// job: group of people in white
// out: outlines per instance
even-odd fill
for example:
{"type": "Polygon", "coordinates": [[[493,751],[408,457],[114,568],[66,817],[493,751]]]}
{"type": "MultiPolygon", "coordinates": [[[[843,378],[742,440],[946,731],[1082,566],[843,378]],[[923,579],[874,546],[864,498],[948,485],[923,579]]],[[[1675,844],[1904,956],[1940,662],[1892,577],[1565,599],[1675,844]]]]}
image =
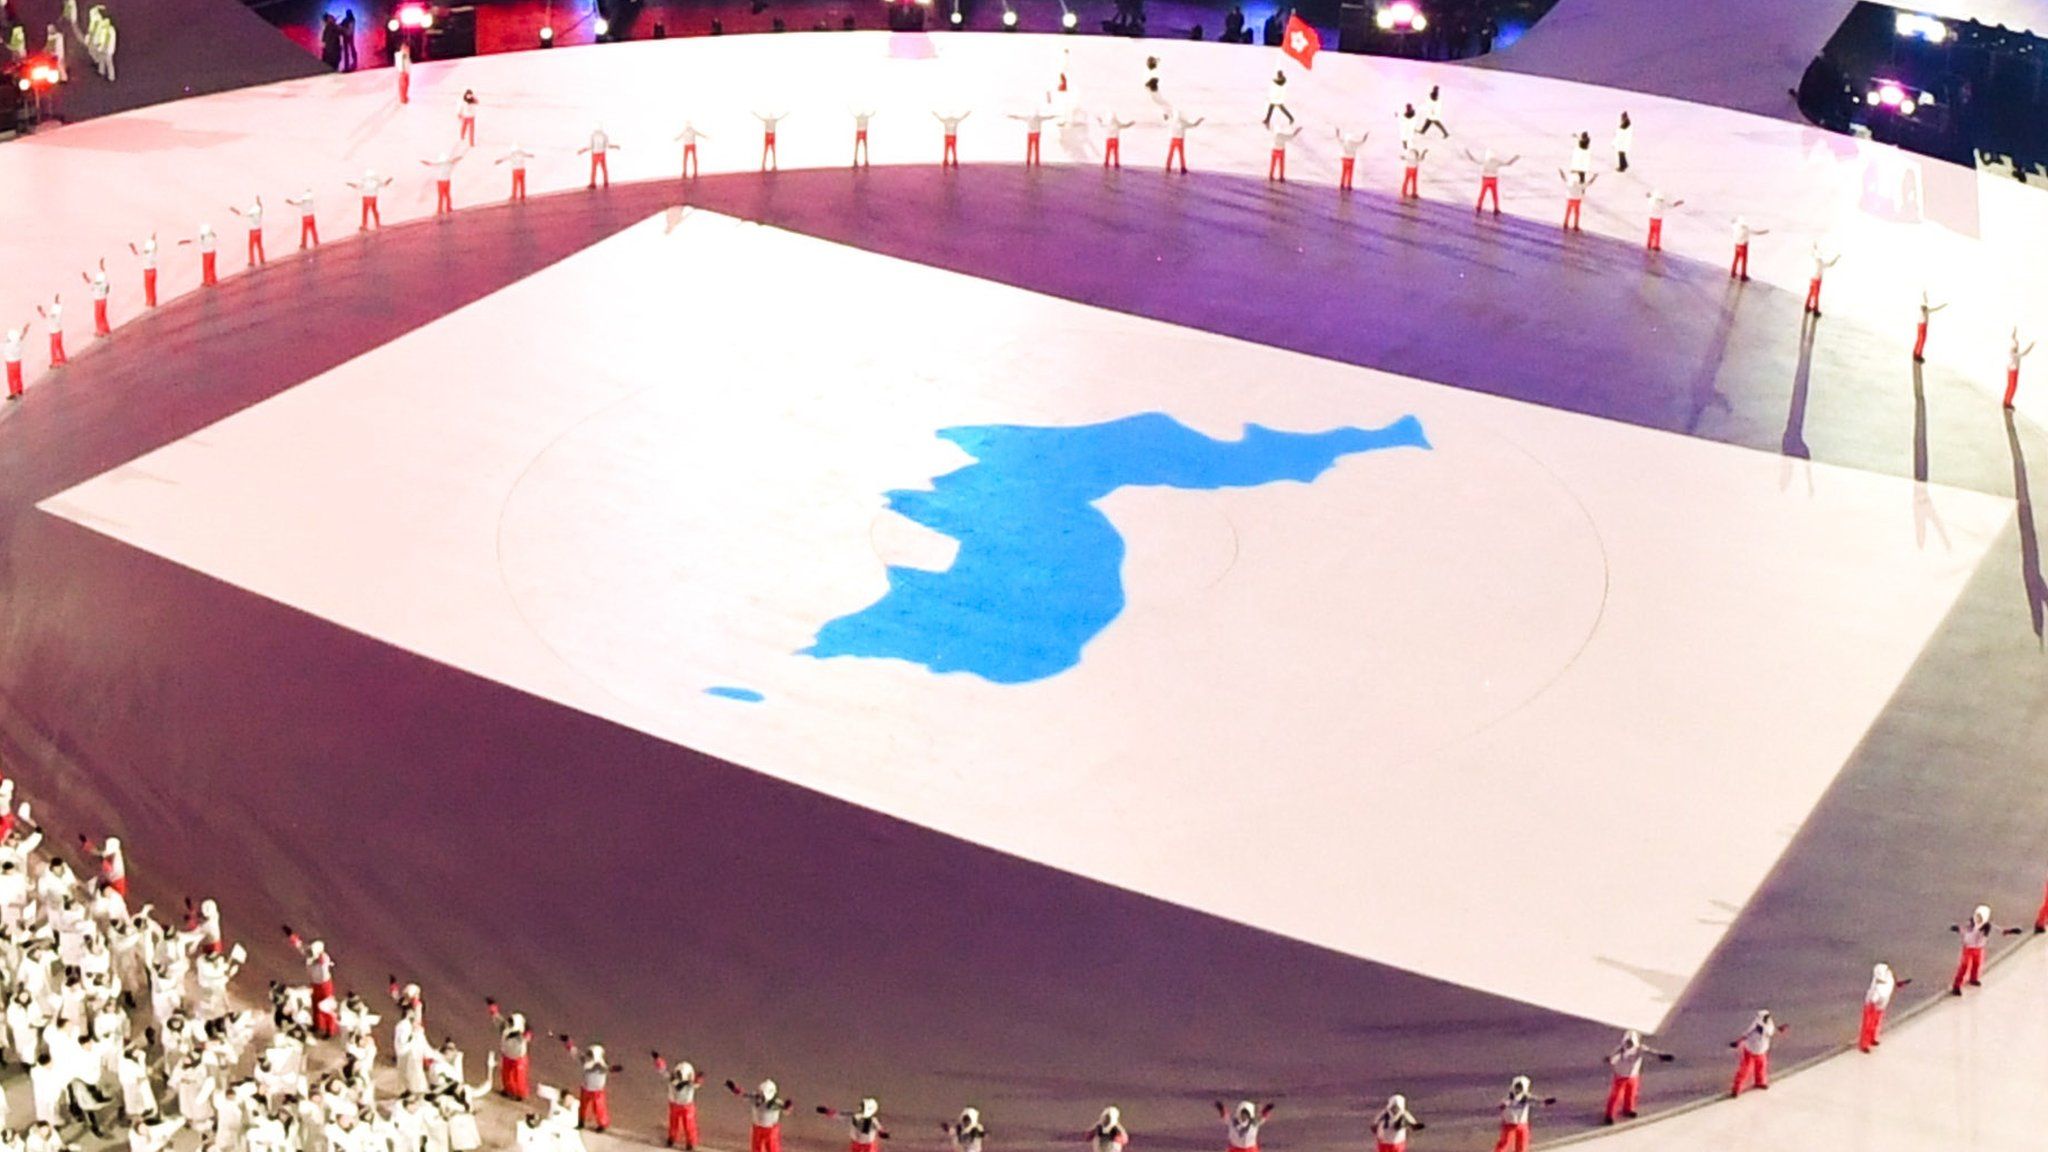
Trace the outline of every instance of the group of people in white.
{"type": "MultiPolygon", "coordinates": [[[[64,0],[60,21],[46,25],[41,53],[49,58],[60,84],[69,80],[69,44],[74,41],[83,45],[88,59],[95,71],[109,82],[116,79],[115,55],[118,43],[118,32],[105,4],[94,4],[85,12],[85,23],[81,27],[78,0],[64,0]]],[[[29,56],[26,26],[16,22],[6,32],[7,51],[17,64],[29,56]]]]}

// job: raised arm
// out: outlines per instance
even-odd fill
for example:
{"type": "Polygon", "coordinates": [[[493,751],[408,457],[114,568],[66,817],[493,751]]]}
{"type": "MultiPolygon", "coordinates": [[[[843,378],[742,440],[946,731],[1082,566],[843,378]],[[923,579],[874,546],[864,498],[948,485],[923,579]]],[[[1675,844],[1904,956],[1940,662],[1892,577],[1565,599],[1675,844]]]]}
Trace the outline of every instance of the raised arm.
{"type": "Polygon", "coordinates": [[[1518,154],[1501,162],[1502,167],[1512,166],[1516,161],[1520,159],[1520,155],[1518,154]]]}

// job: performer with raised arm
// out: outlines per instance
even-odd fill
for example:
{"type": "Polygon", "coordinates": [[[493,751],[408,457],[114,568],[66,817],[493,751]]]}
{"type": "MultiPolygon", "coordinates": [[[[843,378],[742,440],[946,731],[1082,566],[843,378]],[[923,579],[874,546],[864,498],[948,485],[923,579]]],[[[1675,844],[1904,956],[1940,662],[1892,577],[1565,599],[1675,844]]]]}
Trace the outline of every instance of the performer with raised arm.
{"type": "Polygon", "coordinates": [[[957,140],[959,126],[972,112],[966,111],[951,115],[934,112],[934,117],[942,124],[943,134],[942,167],[959,167],[957,140]]]}
{"type": "Polygon", "coordinates": [[[317,940],[306,942],[287,924],[282,929],[288,941],[303,961],[312,1003],[312,1021],[315,1034],[322,1039],[331,1039],[339,1033],[338,1002],[333,978],[334,962],[323,941],[317,940]]]}
{"type": "Polygon", "coordinates": [[[1730,1042],[1729,1046],[1738,1050],[1738,1066],[1731,1087],[1730,1098],[1738,1097],[1751,1081],[1759,1089],[1768,1089],[1770,1048],[1776,1035],[1789,1030],[1789,1026],[1776,1021],[1769,1010],[1759,1010],[1750,1026],[1742,1036],[1730,1042]]]}
{"type": "Polygon", "coordinates": [[[1026,167],[1036,167],[1041,165],[1041,152],[1042,124],[1054,117],[1043,108],[1036,108],[1025,114],[1007,113],[1008,118],[1022,122],[1026,125],[1027,131],[1025,158],[1024,162],[1026,167]]]}
{"type": "Polygon", "coordinates": [[[1582,207],[1587,190],[1592,182],[1597,179],[1597,175],[1580,172],[1567,173],[1560,169],[1559,175],[1565,185],[1567,202],[1562,226],[1564,230],[1576,232],[1581,230],[1580,224],[1582,207]]]}
{"type": "Polygon", "coordinates": [[[984,1152],[987,1130],[976,1107],[963,1108],[956,1122],[941,1122],[940,1128],[947,1136],[953,1152],[984,1152]]]}
{"type": "Polygon", "coordinates": [[[694,1152],[698,1139],[697,1113],[695,1099],[697,1090],[704,1082],[705,1078],[690,1061],[684,1059],[671,1066],[657,1050],[652,1055],[656,1070],[665,1075],[667,1100],[667,1147],[674,1148],[679,1145],[687,1152],[694,1152]]]}
{"type": "Polygon", "coordinates": [[[1411,144],[1403,147],[1401,155],[1403,166],[1403,177],[1400,193],[1401,198],[1419,198],[1419,174],[1420,168],[1428,153],[1427,149],[1422,149],[1411,144]]]}
{"type": "Polygon", "coordinates": [[[131,252],[142,261],[142,280],[146,307],[154,309],[158,304],[157,290],[158,274],[158,252],[159,246],[156,234],[152,231],[140,245],[130,242],[129,247],[131,252]]]}
{"type": "Polygon", "coordinates": [[[1259,1152],[1259,1129],[1274,1110],[1275,1104],[1271,1102],[1261,1105],[1249,1100],[1240,1101],[1234,1108],[1227,1108],[1221,1100],[1214,1102],[1217,1113],[1226,1123],[1226,1146],[1229,1152],[1259,1152]]]}
{"type": "Polygon", "coordinates": [[[396,73],[399,103],[402,105],[409,104],[412,59],[409,47],[401,40],[394,53],[393,62],[396,73]]]}
{"type": "Polygon", "coordinates": [[[687,118],[682,129],[673,139],[683,145],[680,172],[680,179],[690,179],[696,177],[699,171],[698,154],[698,141],[709,137],[709,133],[703,133],[694,126],[693,120],[687,118]]]}
{"type": "Polygon", "coordinates": [[[1122,119],[1114,112],[1098,118],[1105,131],[1103,167],[1121,169],[1120,147],[1121,130],[1135,125],[1135,121],[1122,119]]]}
{"type": "Polygon", "coordinates": [[[1818,243],[1811,245],[1812,271],[1804,307],[1804,311],[1817,319],[1821,315],[1820,300],[1824,272],[1840,260],[1839,254],[1833,257],[1824,256],[1818,243]]]}
{"type": "Polygon", "coordinates": [[[779,157],[777,153],[777,129],[780,122],[788,116],[787,111],[772,113],[752,113],[763,124],[763,147],[761,159],[761,171],[779,171],[779,157]]]}
{"type": "MultiPolygon", "coordinates": [[[[24,343],[32,323],[26,321],[23,325],[0,332],[0,350],[4,350],[4,359],[8,401],[18,401],[24,393],[24,385],[22,364],[24,343]]],[[[10,920],[19,915],[10,910],[10,920]]],[[[12,862],[8,861],[4,866],[12,870],[12,862]]],[[[22,901],[27,902],[25,894],[22,901]]]]}
{"type": "Polygon", "coordinates": [[[300,212],[301,224],[299,239],[299,247],[301,251],[318,248],[319,242],[316,214],[316,195],[313,189],[309,186],[296,197],[288,197],[285,202],[290,206],[298,208],[300,212]]]}
{"type": "MultiPolygon", "coordinates": [[[[88,288],[93,305],[95,338],[104,337],[112,334],[108,310],[110,286],[103,257],[94,269],[81,275],[88,288]]],[[[89,840],[86,845],[90,851],[89,840]]]]}
{"type": "Polygon", "coordinates": [[[463,158],[464,153],[444,149],[432,159],[419,161],[422,165],[431,169],[435,180],[436,194],[435,217],[453,214],[452,195],[452,175],[455,167],[463,158]]]}
{"type": "Polygon", "coordinates": [[[1352,191],[1356,164],[1356,159],[1359,149],[1369,138],[1369,132],[1353,137],[1346,135],[1342,128],[1336,128],[1333,132],[1340,147],[1340,170],[1338,186],[1341,191],[1352,191]]]}
{"type": "MultiPolygon", "coordinates": [[[[1961,937],[1961,954],[1952,984],[1952,995],[1962,996],[1964,983],[1980,987],[1982,966],[1990,938],[1995,934],[2021,935],[2021,928],[2001,926],[1993,923],[1989,905],[1978,905],[1966,923],[1950,925],[1950,930],[1961,937]]],[[[2019,348],[2017,332],[2015,328],[2008,379],[2016,383],[2018,360],[2033,348],[2030,343],[2024,352],[2019,348]]],[[[2011,408],[2012,389],[2009,385],[2005,403],[2005,408],[2011,408]]]]}
{"type": "Polygon", "coordinates": [[[522,1013],[503,1014],[495,999],[486,998],[486,1003],[490,1016],[498,1031],[499,1075],[499,1092],[511,1100],[525,1102],[531,1093],[530,1071],[530,1049],[533,1033],[522,1013]]]}
{"type": "Polygon", "coordinates": [[[1748,270],[1748,261],[1751,241],[1754,236],[1768,235],[1768,229],[1753,229],[1743,217],[1737,216],[1733,222],[1734,255],[1731,267],[1730,277],[1746,283],[1749,279],[1748,270]]]}
{"type": "MultiPolygon", "coordinates": [[[[1923,289],[1918,303],[1919,315],[1912,358],[1915,363],[1924,363],[1924,353],[1931,316],[1947,307],[1947,303],[1931,305],[1928,292],[1923,289]]],[[[2037,931],[2048,931],[2048,898],[2044,898],[2041,917],[2037,919],[2037,931]]]]}
{"type": "Polygon", "coordinates": [[[1122,1123],[1120,1109],[1115,1106],[1105,1107],[1094,1126],[1085,1134],[1092,1152],[1120,1152],[1129,1142],[1129,1132],[1122,1123]]]}
{"type": "Polygon", "coordinates": [[[1864,999],[1858,1042],[1859,1050],[1867,1054],[1881,1043],[1881,1031],[1884,1019],[1895,989],[1910,984],[1911,979],[1897,979],[1888,964],[1878,963],[1873,966],[1873,974],[1864,999]]]}
{"type": "Polygon", "coordinates": [[[609,1062],[602,1044],[594,1044],[580,1051],[571,1038],[564,1036],[563,1041],[566,1050],[578,1058],[581,1075],[577,1127],[602,1132],[609,1130],[608,1084],[610,1075],[624,1069],[609,1062]]]}
{"type": "Polygon", "coordinates": [[[600,176],[604,187],[609,188],[608,152],[619,150],[620,146],[612,142],[603,127],[592,129],[588,143],[577,151],[578,155],[588,154],[590,158],[590,169],[588,189],[593,190],[599,187],[600,176]]]}
{"type": "Polygon", "coordinates": [[[849,1125],[849,1152],[877,1152],[879,1141],[889,1139],[889,1133],[880,1122],[878,1100],[865,1097],[854,1110],[843,1110],[825,1105],[817,1106],[816,1111],[821,1115],[837,1118],[844,1115],[849,1125]]]}
{"type": "Polygon", "coordinates": [[[1624,1032],[1620,1044],[1606,1057],[1611,1073],[1611,1082],[1602,1123],[1612,1125],[1618,1117],[1632,1119],[1637,1117],[1637,1100],[1640,1087],[1642,1065],[1645,1057],[1652,1057],[1664,1062],[1674,1060],[1672,1054],[1655,1049],[1644,1043],[1639,1032],[1632,1029],[1624,1032]]]}
{"type": "Polygon", "coordinates": [[[252,268],[264,264],[266,260],[262,227],[264,214],[264,207],[259,194],[248,207],[230,207],[230,212],[244,220],[247,227],[247,241],[246,266],[252,268]]]}
{"type": "Polygon", "coordinates": [[[2022,360],[2034,349],[2034,342],[2028,342],[2022,349],[2017,327],[2012,330],[2007,360],[2007,385],[2002,401],[2004,409],[2011,410],[2014,406],[2022,360]]]}
{"type": "Polygon", "coordinates": [[[1648,230],[1645,248],[1650,251],[1661,251],[1664,216],[1667,209],[1675,209],[1683,205],[1683,200],[1669,200],[1659,191],[1653,189],[1648,195],[1648,230]]]}
{"type": "Polygon", "coordinates": [[[68,363],[63,340],[61,294],[56,294],[48,306],[37,304],[35,308],[45,323],[48,334],[49,366],[53,368],[68,363]]]}
{"type": "Polygon", "coordinates": [[[217,236],[210,224],[201,223],[194,238],[180,239],[179,245],[196,244],[201,258],[202,287],[212,287],[218,284],[217,236]]]}
{"type": "Polygon", "coordinates": [[[467,147],[474,147],[476,143],[476,123],[478,104],[478,99],[473,89],[465,89],[458,106],[458,138],[460,143],[467,147]]]}
{"type": "Polygon", "coordinates": [[[863,107],[852,110],[855,131],[852,166],[858,168],[869,167],[869,130],[871,122],[877,111],[871,107],[863,107]]]}
{"type": "Polygon", "coordinates": [[[1532,1084],[1528,1076],[1516,1076],[1511,1080],[1507,1094],[1497,1106],[1500,1117],[1500,1132],[1493,1152],[1527,1152],[1533,1113],[1536,1107],[1554,1105],[1556,1097],[1539,1098],[1534,1095],[1532,1084]]]}
{"type": "Polygon", "coordinates": [[[724,1086],[749,1104],[751,1122],[749,1152],[780,1152],[780,1124],[783,1116],[792,1105],[792,1101],[779,1095],[778,1085],[771,1079],[764,1079],[753,1092],[742,1091],[733,1080],[727,1079],[724,1086]]]}
{"type": "Polygon", "coordinates": [[[1393,1094],[1372,1121],[1372,1130],[1375,1142],[1375,1152],[1405,1152],[1409,1132],[1423,1130],[1426,1126],[1408,1110],[1405,1095],[1393,1094]]]}
{"type": "Polygon", "coordinates": [[[1479,155],[1475,155],[1468,149],[1464,150],[1465,157],[1480,167],[1481,187],[1474,214],[1482,213],[1491,198],[1493,214],[1497,216],[1501,214],[1499,198],[1499,178],[1501,169],[1512,165],[1520,159],[1519,154],[1502,160],[1491,148],[1487,148],[1479,155]]]}
{"type": "Polygon", "coordinates": [[[1187,175],[1186,154],[1186,135],[1189,129],[1199,126],[1206,117],[1188,117],[1184,110],[1177,109],[1172,119],[1169,147],[1166,160],[1166,171],[1173,172],[1178,167],[1178,174],[1187,175]]]}
{"type": "Polygon", "coordinates": [[[536,156],[516,143],[510,151],[497,159],[493,164],[510,164],[511,188],[509,198],[510,202],[523,202],[527,197],[527,162],[536,156]]]}
{"type": "Polygon", "coordinates": [[[1268,177],[1269,181],[1286,182],[1286,152],[1288,143],[1301,134],[1303,128],[1297,125],[1291,130],[1272,129],[1272,149],[1270,155],[1268,177]]]}
{"type": "Polygon", "coordinates": [[[360,195],[359,232],[367,232],[381,227],[381,214],[379,206],[379,194],[382,188],[392,183],[391,179],[380,176],[375,169],[367,169],[359,180],[345,182],[351,187],[356,189],[360,195]]]}

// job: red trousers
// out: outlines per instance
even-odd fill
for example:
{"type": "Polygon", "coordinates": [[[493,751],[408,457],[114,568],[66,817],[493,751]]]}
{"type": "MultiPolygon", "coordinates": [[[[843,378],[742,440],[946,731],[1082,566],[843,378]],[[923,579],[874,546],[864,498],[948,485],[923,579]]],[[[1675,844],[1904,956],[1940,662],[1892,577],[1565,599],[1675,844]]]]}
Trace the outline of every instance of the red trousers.
{"type": "Polygon", "coordinates": [[[409,70],[399,72],[398,83],[399,100],[401,104],[409,104],[410,75],[409,70]]]}
{"type": "Polygon", "coordinates": [[[1652,251],[1661,251],[1661,239],[1663,222],[1662,218],[1650,218],[1648,236],[1646,247],[1652,251]]]}
{"type": "Polygon", "coordinates": [[[530,1065],[530,1057],[507,1057],[502,1059],[500,1067],[500,1092],[512,1100],[525,1101],[530,1093],[529,1073],[530,1065]]]}
{"type": "Polygon", "coordinates": [[[157,270],[153,268],[143,269],[143,283],[146,306],[152,308],[157,307],[157,270]]]}
{"type": "Polygon", "coordinates": [[[1583,200],[1568,199],[1563,222],[1563,227],[1569,230],[1580,231],[1580,219],[1583,200]]]}
{"type": "Polygon", "coordinates": [[[377,196],[371,195],[366,195],[361,198],[360,219],[359,230],[367,231],[373,227],[381,227],[381,215],[377,196]]]}
{"type": "Polygon", "coordinates": [[[2004,394],[2003,403],[2004,408],[2009,409],[2013,408],[2019,379],[2019,369],[2015,367],[2008,369],[2006,390],[2004,394]]]}
{"type": "Polygon", "coordinates": [[[694,142],[685,144],[683,149],[681,174],[683,178],[691,178],[697,176],[699,169],[697,147],[694,142]]]}
{"type": "Polygon", "coordinates": [[[321,1004],[334,1001],[334,983],[329,979],[312,985],[311,994],[314,1006],[314,1031],[319,1038],[333,1038],[338,1032],[338,1015],[333,1007],[323,1008],[321,1004]]]}
{"type": "Polygon", "coordinates": [[[299,242],[300,249],[317,248],[319,244],[319,239],[315,217],[311,215],[302,215],[299,242]]]}
{"type": "Polygon", "coordinates": [[[608,162],[606,151],[593,150],[591,154],[590,172],[588,188],[597,189],[601,176],[604,187],[608,188],[609,184],[608,162]]]}
{"type": "Polygon", "coordinates": [[[1170,172],[1175,170],[1177,163],[1179,174],[1186,174],[1187,170],[1185,156],[1185,137],[1175,137],[1170,140],[1169,149],[1166,160],[1166,169],[1170,172]]]}
{"type": "Polygon", "coordinates": [[[1286,178],[1285,172],[1286,150],[1282,148],[1275,148],[1271,150],[1268,176],[1269,180],[1284,182],[1286,178]]]}
{"type": "Polygon", "coordinates": [[[201,253],[202,265],[202,285],[207,286],[213,286],[218,284],[217,261],[217,252],[210,251],[201,253]]]}
{"type": "Polygon", "coordinates": [[[751,1127],[749,1152],[780,1152],[779,1127],[764,1127],[756,1125],[751,1127]]]}
{"type": "Polygon", "coordinates": [[[1527,1124],[1502,1123],[1499,1136],[1494,1148],[1494,1152],[1527,1152],[1530,1132],[1527,1124]]]}
{"type": "Polygon", "coordinates": [[[453,213],[451,180],[436,180],[436,203],[435,214],[439,215],[453,213]]]}
{"type": "MultiPolygon", "coordinates": [[[[1952,985],[1953,989],[1960,990],[1966,981],[1975,984],[1979,982],[1985,949],[1981,947],[1966,947],[1962,948],[1952,985]]],[[[2013,388],[2009,387],[2005,406],[2010,408],[2013,388]]],[[[2016,387],[2017,373],[2014,371],[2009,374],[2012,384],[2016,387]]]]}
{"type": "Polygon", "coordinates": [[[17,398],[23,394],[23,372],[20,360],[10,360],[6,362],[6,371],[7,393],[10,399],[17,398]]]}
{"type": "Polygon", "coordinates": [[[1734,253],[1730,274],[1731,278],[1748,280],[1747,268],[1748,264],[1749,247],[1748,243],[1740,243],[1735,246],[1734,253]]]}
{"type": "Polygon", "coordinates": [[[667,1144],[671,1146],[681,1143],[685,1149],[695,1149],[698,1135],[695,1105],[670,1103],[668,1107],[667,1144]]]}
{"type": "Polygon", "coordinates": [[[1886,1010],[1867,1002],[1863,1006],[1858,1045],[1861,1051],[1868,1052],[1880,1042],[1880,1033],[1886,1010]]]}
{"type": "Polygon", "coordinates": [[[764,132],[764,139],[761,166],[763,171],[774,169],[779,170],[779,161],[776,148],[776,136],[773,131],[764,132]]]}
{"type": "Polygon", "coordinates": [[[95,299],[93,303],[95,336],[108,336],[111,331],[108,313],[108,301],[104,299],[95,299]]]}
{"type": "Polygon", "coordinates": [[[464,116],[459,118],[460,131],[459,136],[463,143],[471,146],[475,146],[475,118],[471,116],[464,116]]]}
{"type": "MultiPolygon", "coordinates": [[[[2035,925],[2036,931],[2048,930],[2048,892],[2044,892],[2044,901],[2037,915],[2035,925]]],[[[1926,326],[1922,325],[1923,334],[1926,326]]]]}
{"type": "Polygon", "coordinates": [[[1339,189],[1348,191],[1352,189],[1355,169],[1355,157],[1340,157],[1339,189]]]}
{"type": "Polygon", "coordinates": [[[264,246],[263,234],[260,229],[251,228],[248,233],[247,250],[247,264],[252,267],[265,263],[266,257],[264,246]]]}
{"type": "Polygon", "coordinates": [[[605,1089],[582,1089],[579,1094],[579,1112],[578,1123],[580,1127],[603,1131],[609,1128],[609,1110],[605,1089]]]}
{"type": "Polygon", "coordinates": [[[1027,166],[1040,166],[1040,155],[1041,133],[1037,131],[1032,131],[1027,134],[1026,157],[1025,162],[1027,166]]]}
{"type": "Polygon", "coordinates": [[[1392,1143],[1381,1141],[1375,1141],[1375,1152],[1405,1152],[1406,1147],[1405,1142],[1401,1143],[1392,1143]]]}
{"type": "Polygon", "coordinates": [[[1620,1116],[1635,1116],[1637,1097],[1640,1084],[1640,1076],[1614,1076],[1612,1080],[1605,1108],[1605,1117],[1610,1123],[1620,1116]]]}
{"type": "Polygon", "coordinates": [[[944,145],[942,155],[942,167],[950,166],[958,168],[957,137],[954,133],[947,133],[944,138],[944,145]]]}
{"type": "Polygon", "coordinates": [[[1475,213],[1482,212],[1491,198],[1494,215],[1500,215],[1498,183],[1498,177],[1483,177],[1480,192],[1475,208],[1475,213]]]}
{"type": "MultiPolygon", "coordinates": [[[[857,129],[855,136],[853,166],[858,167],[868,163],[868,132],[864,129],[857,129]]],[[[686,148],[686,152],[691,149],[686,148]]]]}
{"type": "Polygon", "coordinates": [[[1768,1088],[1769,1057],[1767,1053],[1754,1053],[1742,1047],[1739,1051],[1739,1061],[1737,1070],[1731,1086],[1731,1095],[1739,1095],[1752,1080],[1758,1088],[1768,1088]]]}
{"type": "Polygon", "coordinates": [[[1103,164],[1105,168],[1120,168],[1120,137],[1112,137],[1105,141],[1105,150],[1103,164]]]}
{"type": "Polygon", "coordinates": [[[1819,306],[1822,281],[1818,276],[1809,280],[1809,287],[1804,306],[1805,312],[1818,314],[1820,310],[1819,306]]]}
{"type": "MultiPolygon", "coordinates": [[[[1917,362],[1924,359],[1924,350],[1928,332],[1928,322],[1922,321],[1916,325],[1916,337],[1913,354],[1913,359],[1917,362]]],[[[2048,915],[2048,903],[2044,903],[2043,910],[2043,915],[2048,915]]]]}
{"type": "Polygon", "coordinates": [[[61,332],[52,332],[49,338],[49,363],[53,367],[68,363],[66,356],[61,332]]]}
{"type": "Polygon", "coordinates": [[[511,175],[511,199],[515,201],[522,201],[526,199],[526,170],[522,168],[513,168],[511,175]]]}
{"type": "Polygon", "coordinates": [[[1419,198],[1419,166],[1406,166],[1401,186],[1400,196],[1405,197],[1419,198]]]}

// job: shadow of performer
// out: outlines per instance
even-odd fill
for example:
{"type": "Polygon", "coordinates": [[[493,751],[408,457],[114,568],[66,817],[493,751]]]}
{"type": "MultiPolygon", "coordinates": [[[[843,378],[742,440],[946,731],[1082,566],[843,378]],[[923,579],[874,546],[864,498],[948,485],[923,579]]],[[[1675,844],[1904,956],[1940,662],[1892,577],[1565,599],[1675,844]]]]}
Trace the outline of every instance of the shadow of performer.
{"type": "Polygon", "coordinates": [[[2044,630],[2044,614],[2048,614],[2048,580],[2042,575],[2039,542],[2032,508],[2025,461],[2013,410],[2005,409],[2004,414],[2008,443],[2013,463],[2013,481],[2021,543],[2022,576],[2027,595],[2032,629],[2037,638],[2037,646],[2042,646],[2044,630]]]}

